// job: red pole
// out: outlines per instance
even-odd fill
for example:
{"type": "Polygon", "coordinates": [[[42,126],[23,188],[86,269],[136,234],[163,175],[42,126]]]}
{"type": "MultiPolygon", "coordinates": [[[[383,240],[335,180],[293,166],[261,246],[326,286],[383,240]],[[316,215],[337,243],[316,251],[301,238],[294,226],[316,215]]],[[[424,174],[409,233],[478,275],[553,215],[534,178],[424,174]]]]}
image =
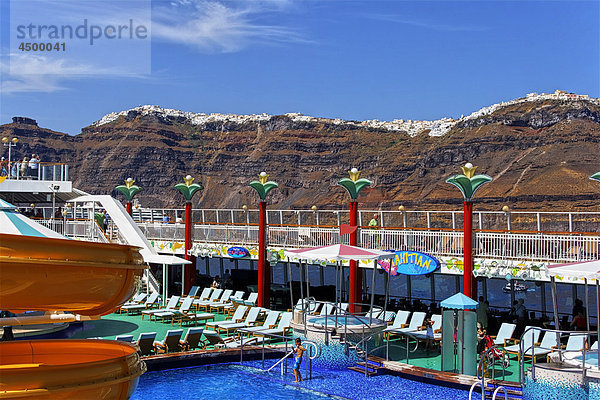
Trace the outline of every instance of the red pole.
{"type": "MultiPolygon", "coordinates": [[[[358,266],[358,261],[350,261],[349,266],[349,294],[350,312],[355,312],[354,303],[362,303],[362,275],[358,266]]],[[[351,201],[350,206],[350,226],[354,227],[358,226],[358,201],[351,201]]],[[[357,246],[358,242],[357,238],[357,229],[350,234],[349,241],[351,246],[357,246]]]]}
{"type": "Polygon", "coordinates": [[[464,201],[464,242],[463,257],[464,261],[463,274],[463,294],[471,298],[475,299],[477,292],[477,283],[472,274],[473,267],[472,248],[472,219],[473,203],[470,201],[464,201]]]}
{"type": "Polygon", "coordinates": [[[185,253],[184,258],[192,262],[192,264],[186,264],[185,268],[184,285],[184,293],[188,293],[191,288],[195,282],[196,262],[196,257],[189,255],[188,253],[192,246],[192,228],[193,224],[192,217],[192,208],[191,201],[187,201],[185,204],[185,242],[184,247],[185,253]]]}
{"type": "Polygon", "coordinates": [[[266,259],[267,246],[266,241],[266,201],[259,201],[259,222],[258,267],[258,306],[268,308],[270,307],[270,265],[266,259]]]}
{"type": "Polygon", "coordinates": [[[132,216],[132,204],[129,200],[126,204],[126,210],[129,215],[132,216]]]}

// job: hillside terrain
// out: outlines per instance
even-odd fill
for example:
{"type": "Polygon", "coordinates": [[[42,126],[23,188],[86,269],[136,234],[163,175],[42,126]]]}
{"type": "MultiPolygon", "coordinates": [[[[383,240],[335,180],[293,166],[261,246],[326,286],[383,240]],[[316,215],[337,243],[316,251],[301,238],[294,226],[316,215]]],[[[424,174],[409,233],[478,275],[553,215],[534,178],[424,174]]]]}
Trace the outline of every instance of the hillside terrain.
{"type": "Polygon", "coordinates": [[[204,183],[205,188],[194,200],[194,207],[213,208],[238,208],[245,204],[255,206],[256,196],[246,184],[264,169],[280,186],[269,196],[269,203],[281,208],[308,208],[314,204],[320,207],[340,208],[346,206],[348,197],[336,183],[352,167],[360,168],[363,177],[373,180],[372,187],[365,189],[359,198],[361,207],[394,209],[401,204],[411,208],[455,209],[461,205],[460,193],[444,180],[459,171],[459,166],[469,161],[494,178],[493,182],[483,187],[476,195],[478,209],[498,210],[507,203],[512,209],[565,210],[600,210],[600,186],[587,178],[600,169],[600,101],[558,92],[552,95],[535,95],[488,107],[458,120],[446,119],[438,121],[345,121],[303,116],[299,114],[242,116],[197,114],[146,106],[107,115],[73,136],[44,129],[25,119],[0,126],[1,136],[16,136],[21,140],[14,153],[21,157],[39,153],[43,161],[68,162],[75,187],[94,194],[109,193],[129,176],[145,189],[137,196],[143,206],[174,206],[183,204],[182,196],[172,187],[188,173],[204,183]]]}

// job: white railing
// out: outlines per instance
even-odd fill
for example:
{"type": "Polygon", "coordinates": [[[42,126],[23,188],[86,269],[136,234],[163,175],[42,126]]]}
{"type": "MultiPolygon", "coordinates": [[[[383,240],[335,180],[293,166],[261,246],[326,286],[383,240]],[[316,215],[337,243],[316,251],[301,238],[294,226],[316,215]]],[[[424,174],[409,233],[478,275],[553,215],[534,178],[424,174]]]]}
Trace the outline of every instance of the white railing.
{"type": "MultiPolygon", "coordinates": [[[[476,231],[473,243],[475,257],[487,259],[506,259],[524,261],[565,262],[593,260],[600,258],[600,235],[568,233],[522,233],[483,231],[476,231]]],[[[463,234],[461,230],[411,229],[359,229],[359,244],[365,247],[386,250],[409,250],[420,251],[437,256],[454,257],[461,257],[463,253],[463,234]]],[[[275,247],[296,248],[320,246],[340,243],[339,229],[334,227],[287,226],[268,226],[268,245],[275,247]]],[[[250,246],[258,244],[258,225],[204,224],[194,224],[193,239],[196,243],[250,246]]],[[[40,220],[45,225],[68,236],[91,240],[108,241],[96,223],[89,221],[40,220]]],[[[184,224],[150,223],[139,223],[141,230],[150,240],[184,241],[184,224]]],[[[119,232],[112,236],[116,242],[123,242],[119,232]]],[[[340,242],[348,244],[348,235],[343,235],[340,242]]]]}

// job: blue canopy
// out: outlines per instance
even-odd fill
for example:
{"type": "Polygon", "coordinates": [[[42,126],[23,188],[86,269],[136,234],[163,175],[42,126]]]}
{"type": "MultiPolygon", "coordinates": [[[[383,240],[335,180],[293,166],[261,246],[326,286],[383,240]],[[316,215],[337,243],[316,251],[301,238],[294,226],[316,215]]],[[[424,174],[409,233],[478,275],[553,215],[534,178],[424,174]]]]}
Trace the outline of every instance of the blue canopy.
{"type": "Polygon", "coordinates": [[[451,309],[455,309],[470,310],[478,308],[478,302],[468,297],[462,293],[458,293],[441,302],[441,307],[451,309]]]}

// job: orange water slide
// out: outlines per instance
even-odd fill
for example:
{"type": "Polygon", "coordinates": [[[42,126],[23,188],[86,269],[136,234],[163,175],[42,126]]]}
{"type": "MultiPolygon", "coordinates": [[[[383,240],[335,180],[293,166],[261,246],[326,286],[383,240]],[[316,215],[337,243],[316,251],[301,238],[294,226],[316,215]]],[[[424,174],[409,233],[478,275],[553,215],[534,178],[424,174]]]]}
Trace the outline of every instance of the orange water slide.
{"type": "Polygon", "coordinates": [[[137,247],[123,245],[37,237],[0,234],[0,310],[9,310],[17,312],[30,310],[51,311],[68,311],[83,315],[105,315],[115,310],[134,293],[136,279],[141,278],[145,266],[137,247]]]}
{"type": "MultiPolygon", "coordinates": [[[[136,282],[142,275],[146,267],[137,247],[112,244],[5,234],[0,234],[0,310],[22,311],[31,310],[72,312],[76,314],[95,316],[108,314],[129,299],[135,290],[136,282]]],[[[140,375],[146,371],[145,363],[141,361],[135,347],[129,344],[105,340],[37,340],[0,342],[0,399],[127,399],[133,393],[140,375]]]]}

